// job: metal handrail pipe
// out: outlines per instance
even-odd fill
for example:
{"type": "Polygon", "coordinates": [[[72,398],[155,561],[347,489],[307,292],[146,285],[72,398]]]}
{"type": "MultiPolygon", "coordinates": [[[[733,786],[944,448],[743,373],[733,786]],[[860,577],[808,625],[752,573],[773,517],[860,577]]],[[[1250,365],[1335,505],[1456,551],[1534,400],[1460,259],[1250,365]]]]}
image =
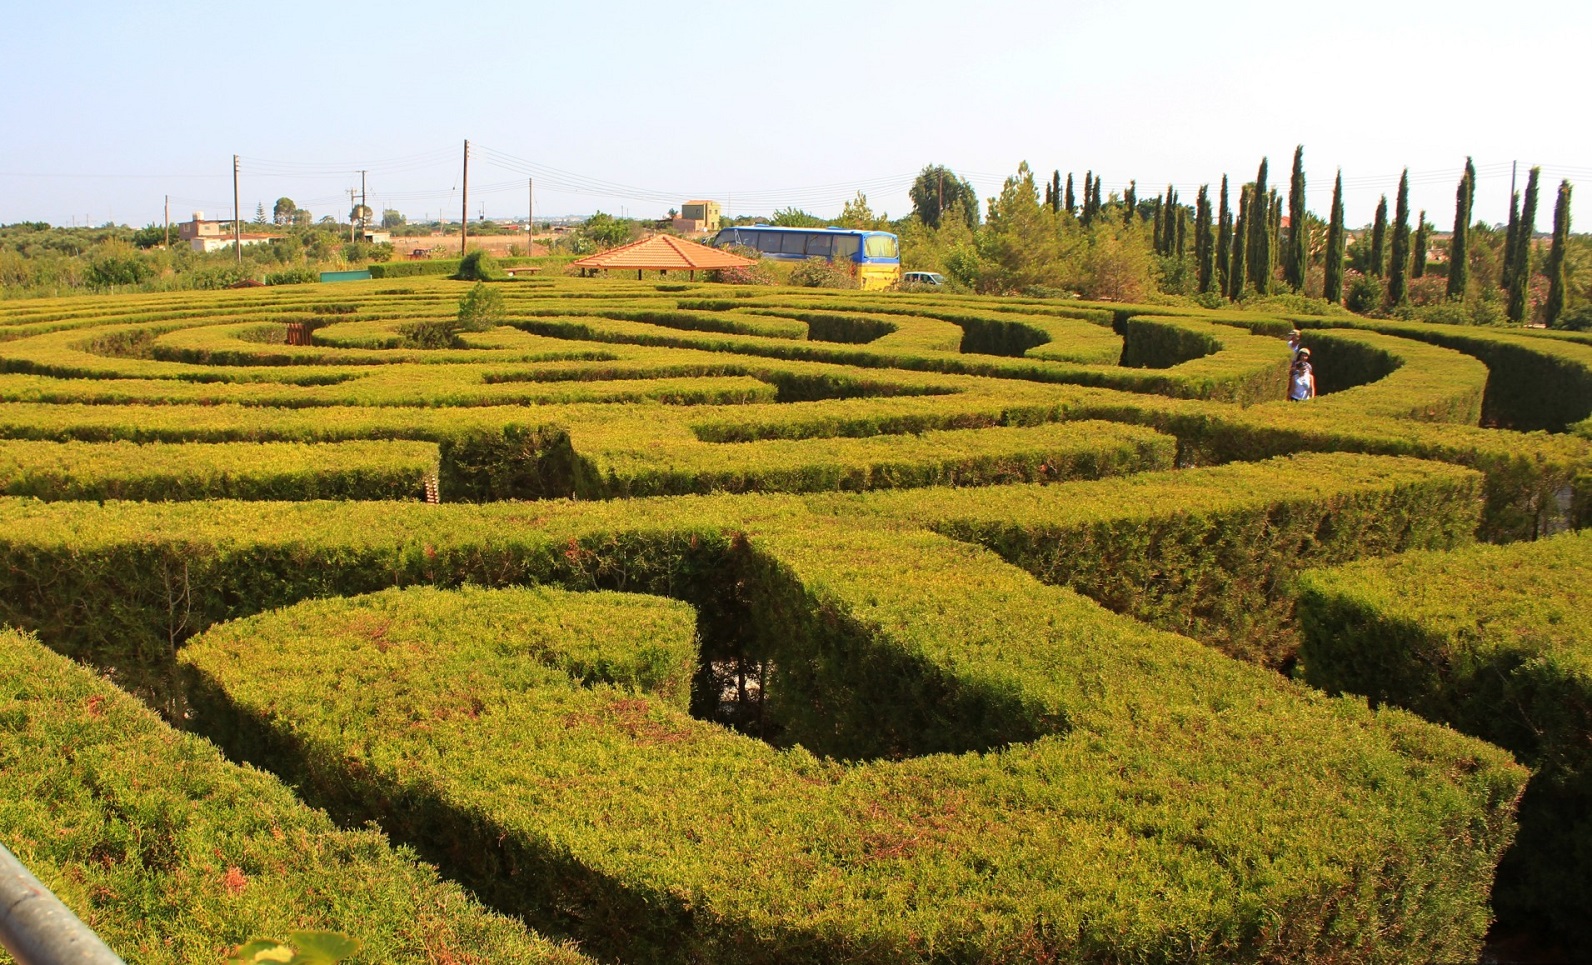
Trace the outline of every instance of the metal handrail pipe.
{"type": "Polygon", "coordinates": [[[19,965],[126,965],[113,951],[45,886],[4,846],[0,844],[0,942],[19,965]]]}

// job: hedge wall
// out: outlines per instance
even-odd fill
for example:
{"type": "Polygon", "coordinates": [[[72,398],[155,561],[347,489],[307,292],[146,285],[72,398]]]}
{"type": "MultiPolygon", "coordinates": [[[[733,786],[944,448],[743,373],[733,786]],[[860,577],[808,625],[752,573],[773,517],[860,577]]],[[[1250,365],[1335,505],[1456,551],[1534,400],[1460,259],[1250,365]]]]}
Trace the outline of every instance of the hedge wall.
{"type": "Polygon", "coordinates": [[[339,830],[324,813],[306,805],[275,777],[226,761],[210,742],[174,731],[131,696],[16,631],[0,629],[0,775],[8,792],[0,798],[0,837],[27,867],[125,960],[143,963],[217,962],[243,941],[301,930],[335,930],[355,938],[363,947],[352,963],[471,961],[575,964],[592,960],[540,937],[512,918],[493,913],[374,829],[339,830]]]}
{"type": "Polygon", "coordinates": [[[1449,554],[1421,553],[1305,574],[1299,585],[1299,606],[1307,680],[1330,691],[1350,691],[1411,710],[1507,748],[1535,770],[1521,810],[1521,837],[1501,871],[1494,904],[1511,919],[1546,916],[1574,949],[1592,948],[1592,929],[1585,914],[1592,901],[1592,621],[1592,534],[1582,533],[1504,547],[1475,547],[1449,554]]]}
{"type": "Polygon", "coordinates": [[[1395,712],[1373,714],[1352,701],[1334,701],[1103,611],[1065,590],[1044,587],[986,554],[932,535],[874,530],[843,520],[808,532],[749,538],[752,619],[792,647],[776,686],[796,687],[798,653],[823,670],[839,652],[883,671],[875,677],[843,676],[867,694],[814,749],[844,754],[851,720],[875,722],[865,740],[901,733],[915,752],[935,748],[935,730],[912,733],[922,715],[950,717],[945,733],[999,740],[984,753],[838,763],[742,737],[682,715],[667,689],[574,675],[566,667],[657,640],[690,641],[689,621],[659,631],[643,620],[590,617],[587,607],[551,596],[498,609],[477,590],[453,599],[421,589],[364,600],[316,602],[216,629],[182,652],[209,683],[198,711],[234,752],[267,761],[348,820],[371,816],[540,929],[577,936],[598,957],[654,961],[1108,960],[1459,957],[1474,953],[1486,923],[1486,887],[1523,774],[1500,752],[1395,712]],[[940,608],[922,607],[923,587],[933,586],[940,608]],[[904,577],[881,584],[869,578],[882,570],[904,577]]]}

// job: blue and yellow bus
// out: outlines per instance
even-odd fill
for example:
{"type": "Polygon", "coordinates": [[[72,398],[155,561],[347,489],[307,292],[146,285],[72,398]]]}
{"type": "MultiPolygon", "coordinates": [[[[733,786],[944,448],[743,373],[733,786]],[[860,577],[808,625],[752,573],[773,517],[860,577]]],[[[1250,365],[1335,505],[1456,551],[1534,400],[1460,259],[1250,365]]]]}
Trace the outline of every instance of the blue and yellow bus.
{"type": "Polygon", "coordinates": [[[788,260],[801,260],[817,257],[833,260],[840,257],[847,258],[862,289],[879,289],[893,287],[901,278],[900,246],[897,236],[889,232],[835,228],[792,228],[758,225],[723,228],[714,238],[712,244],[719,247],[739,245],[758,250],[766,257],[788,260]]]}

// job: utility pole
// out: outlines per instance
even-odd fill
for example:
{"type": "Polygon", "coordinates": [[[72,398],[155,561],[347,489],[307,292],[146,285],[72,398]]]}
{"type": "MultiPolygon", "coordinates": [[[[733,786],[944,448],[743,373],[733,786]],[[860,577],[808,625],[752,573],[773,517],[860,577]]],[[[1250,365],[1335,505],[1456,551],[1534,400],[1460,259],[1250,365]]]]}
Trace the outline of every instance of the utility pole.
{"type": "Polygon", "coordinates": [[[356,193],[355,189],[349,188],[350,202],[350,242],[355,241],[355,226],[356,216],[355,203],[356,193]]]}
{"type": "Polygon", "coordinates": [[[463,185],[461,219],[461,258],[465,255],[468,230],[468,176],[469,142],[466,138],[464,142],[463,165],[463,185]]]}
{"type": "Polygon", "coordinates": [[[1512,161],[1511,172],[1511,195],[1514,195],[1516,189],[1516,185],[1518,161],[1512,161]]]}
{"type": "Polygon", "coordinates": [[[241,266],[241,219],[239,203],[239,157],[235,154],[233,158],[234,213],[235,262],[241,266]]]}
{"type": "Polygon", "coordinates": [[[169,195],[166,195],[164,202],[164,223],[165,227],[164,240],[164,246],[169,249],[170,245],[170,231],[169,208],[169,195]]]}
{"type": "Polygon", "coordinates": [[[528,177],[528,202],[527,241],[526,251],[527,255],[532,254],[532,239],[534,235],[534,180],[528,177]]]}
{"type": "Polygon", "coordinates": [[[366,171],[361,169],[360,210],[360,219],[362,232],[368,228],[367,220],[369,208],[368,210],[366,188],[366,171]]]}

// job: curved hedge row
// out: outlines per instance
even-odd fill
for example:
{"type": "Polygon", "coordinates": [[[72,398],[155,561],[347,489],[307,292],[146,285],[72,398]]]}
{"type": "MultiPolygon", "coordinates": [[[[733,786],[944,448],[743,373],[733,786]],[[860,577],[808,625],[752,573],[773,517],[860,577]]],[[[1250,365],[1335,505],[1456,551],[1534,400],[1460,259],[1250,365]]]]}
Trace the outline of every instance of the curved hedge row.
{"type": "Polygon", "coordinates": [[[492,913],[375,830],[342,831],[271,775],[226,761],[210,742],[174,731],[129,695],[16,631],[0,630],[0,772],[6,791],[0,798],[0,838],[125,960],[152,963],[214,962],[248,939],[316,929],[351,932],[363,946],[353,962],[431,963],[449,959],[574,965],[591,960],[531,932],[512,918],[492,913]]]}
{"type": "Polygon", "coordinates": [[[1178,639],[1103,613],[1066,591],[1042,588],[988,557],[940,538],[843,526],[814,539],[752,538],[757,620],[821,664],[832,647],[853,650],[920,699],[887,705],[867,741],[885,731],[913,741],[911,713],[967,713],[1009,746],[992,753],[838,765],[801,750],[783,752],[686,717],[676,703],[681,674],[632,685],[620,661],[646,640],[667,667],[693,634],[689,620],[655,630],[646,619],[588,615],[597,602],[499,600],[477,590],[451,600],[426,590],[307,605],[214,630],[183,652],[213,687],[198,710],[234,752],[271,763],[341,815],[375,817],[541,928],[574,934],[598,956],[651,961],[931,961],[942,957],[1111,959],[1457,956],[1473,953],[1483,925],[1486,884],[1522,774],[1500,753],[1406,717],[1325,699],[1178,639]],[[870,587],[864,574],[881,566],[944,586],[944,611],[925,614],[910,581],[870,587]],[[467,842],[467,862],[446,861],[446,850],[467,842]],[[1423,895],[1414,913],[1392,895],[1423,895]]]}
{"type": "Polygon", "coordinates": [[[1508,749],[1535,771],[1522,806],[1520,840],[1500,872],[1496,901],[1518,915],[1547,915],[1575,949],[1592,946],[1586,910],[1592,903],[1592,774],[1592,532],[1503,547],[1475,547],[1451,554],[1415,554],[1308,573],[1299,582],[1299,605],[1307,680],[1328,690],[1366,694],[1376,701],[1402,706],[1508,749]]]}

